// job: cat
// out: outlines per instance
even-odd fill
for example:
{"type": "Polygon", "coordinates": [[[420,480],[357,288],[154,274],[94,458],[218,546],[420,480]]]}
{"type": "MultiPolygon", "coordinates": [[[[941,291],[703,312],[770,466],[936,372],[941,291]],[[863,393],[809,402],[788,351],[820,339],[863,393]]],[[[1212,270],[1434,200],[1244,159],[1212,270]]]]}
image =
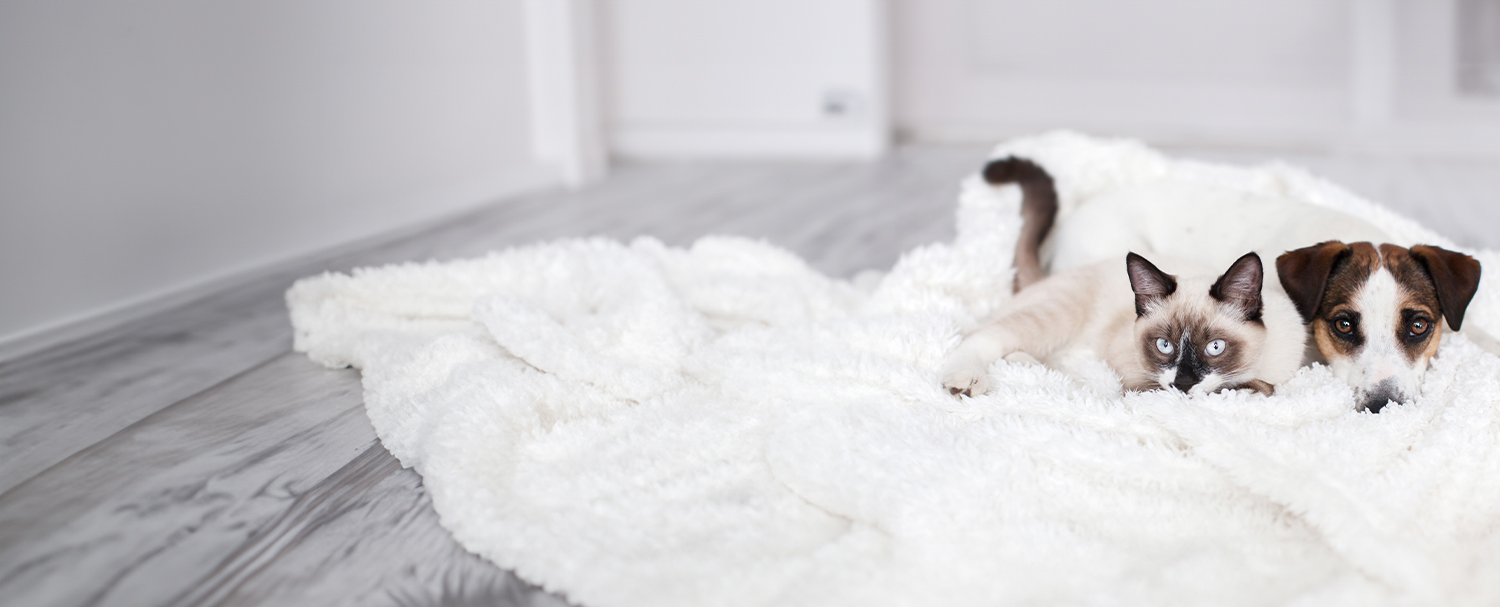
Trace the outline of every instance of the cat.
{"type": "Polygon", "coordinates": [[[1244,387],[1268,395],[1300,368],[1307,332],[1293,303],[1280,290],[1262,291],[1265,273],[1259,256],[1252,252],[1240,257],[1221,275],[1183,260],[1158,260],[1182,275],[1170,275],[1139,254],[1128,253],[1123,271],[1115,260],[1079,267],[1046,278],[1039,268],[1021,267],[1036,263],[1036,250],[1058,205],[1050,177],[1027,161],[1011,158],[994,161],[984,172],[990,184],[1019,183],[1023,190],[1023,227],[1017,255],[1016,296],[965,338],[944,364],[941,382],[954,395],[976,396],[990,390],[988,367],[996,360],[1051,363],[1082,355],[1100,358],[1119,375],[1124,390],[1174,389],[1197,394],[1244,387]]]}

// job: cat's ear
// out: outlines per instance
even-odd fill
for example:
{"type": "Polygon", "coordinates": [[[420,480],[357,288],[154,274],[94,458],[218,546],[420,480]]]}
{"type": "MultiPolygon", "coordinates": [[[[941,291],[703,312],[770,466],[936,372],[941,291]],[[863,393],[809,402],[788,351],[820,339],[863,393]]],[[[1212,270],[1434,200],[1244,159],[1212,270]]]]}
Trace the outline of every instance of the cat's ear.
{"type": "Polygon", "coordinates": [[[1261,322],[1262,305],[1263,265],[1257,253],[1250,252],[1235,261],[1210,289],[1209,294],[1217,301],[1234,307],[1240,310],[1243,320],[1250,322],[1261,322]]]}
{"type": "Polygon", "coordinates": [[[1174,277],[1163,272],[1143,257],[1132,252],[1126,256],[1128,274],[1135,297],[1135,308],[1138,318],[1145,315],[1152,307],[1175,292],[1177,285],[1174,277]]]}
{"type": "Polygon", "coordinates": [[[1352,249],[1344,243],[1337,241],[1328,241],[1315,245],[1285,252],[1276,259],[1276,266],[1279,279],[1286,293],[1295,304],[1305,324],[1310,323],[1320,307],[1328,278],[1333,267],[1339,260],[1349,255],[1352,249]]]}

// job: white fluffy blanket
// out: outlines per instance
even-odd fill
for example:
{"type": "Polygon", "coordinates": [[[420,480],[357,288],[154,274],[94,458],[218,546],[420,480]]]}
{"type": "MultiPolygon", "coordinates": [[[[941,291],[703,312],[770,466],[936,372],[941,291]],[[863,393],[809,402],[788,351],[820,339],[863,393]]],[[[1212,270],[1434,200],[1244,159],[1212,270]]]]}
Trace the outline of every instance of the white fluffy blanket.
{"type": "MultiPolygon", "coordinates": [[[[362,368],[368,414],[387,449],[422,475],[444,526],[469,549],[583,605],[1408,604],[1496,604],[1500,593],[1500,361],[1461,336],[1446,335],[1417,402],[1374,415],[1352,412],[1352,393],[1322,367],[1305,368],[1271,398],[1240,392],[1191,398],[1172,392],[1112,394],[1108,368],[1087,383],[1035,366],[996,363],[997,392],[959,401],[940,388],[935,373],[962,330],[1006,299],[1019,193],[969,179],[959,204],[957,239],[909,251],[880,279],[850,283],[820,275],[786,250],[739,238],[707,237],[684,250],[645,237],[628,244],[598,239],[546,242],[463,261],[398,265],[304,279],[287,293],[298,350],[327,365],[362,368]]],[[[1034,158],[1056,176],[1066,211],[1109,189],[1156,179],[1209,183],[1332,206],[1365,218],[1404,242],[1452,243],[1326,182],[1284,165],[1246,169],[1170,160],[1138,144],[1062,133],[1009,142],[995,151],[1034,158]]],[[[1500,301],[1488,277],[1466,320],[1499,336],[1500,301]]],[[[1500,254],[1474,251],[1494,277],[1500,254]]]]}

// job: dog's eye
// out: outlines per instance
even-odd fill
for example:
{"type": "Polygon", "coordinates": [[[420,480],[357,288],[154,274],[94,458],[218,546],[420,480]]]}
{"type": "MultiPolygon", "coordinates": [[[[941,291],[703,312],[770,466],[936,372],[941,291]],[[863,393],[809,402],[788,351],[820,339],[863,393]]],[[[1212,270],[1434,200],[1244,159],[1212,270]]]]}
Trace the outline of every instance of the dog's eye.
{"type": "Polygon", "coordinates": [[[1224,350],[1226,345],[1224,340],[1220,339],[1216,339],[1208,343],[1205,349],[1205,353],[1209,356],[1219,356],[1224,350]]]}
{"type": "Polygon", "coordinates": [[[1159,352],[1170,355],[1174,351],[1173,345],[1163,338],[1157,338],[1155,344],[1159,352]]]}
{"type": "Polygon", "coordinates": [[[1334,322],[1335,329],[1340,333],[1347,334],[1353,332],[1354,325],[1349,319],[1340,319],[1334,322]]]}
{"type": "Polygon", "coordinates": [[[1418,318],[1412,321],[1409,327],[1410,334],[1414,336],[1419,336],[1424,334],[1428,331],[1429,323],[1426,319],[1418,318]]]}

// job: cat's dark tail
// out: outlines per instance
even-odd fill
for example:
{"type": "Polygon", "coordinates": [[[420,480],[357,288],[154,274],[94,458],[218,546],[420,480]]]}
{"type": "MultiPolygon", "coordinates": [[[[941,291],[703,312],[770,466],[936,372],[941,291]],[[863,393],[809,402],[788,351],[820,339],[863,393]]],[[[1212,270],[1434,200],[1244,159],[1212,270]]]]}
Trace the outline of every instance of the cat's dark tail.
{"type": "Polygon", "coordinates": [[[1013,292],[1017,292],[1046,277],[1040,263],[1039,252],[1040,246],[1053,225],[1058,211],[1058,199],[1053,178],[1040,166],[1028,160],[1015,157],[1007,157],[991,161],[983,169],[983,177],[990,185],[1016,184],[1021,187],[1023,194],[1021,213],[1023,223],[1014,256],[1015,278],[1013,292]]]}

